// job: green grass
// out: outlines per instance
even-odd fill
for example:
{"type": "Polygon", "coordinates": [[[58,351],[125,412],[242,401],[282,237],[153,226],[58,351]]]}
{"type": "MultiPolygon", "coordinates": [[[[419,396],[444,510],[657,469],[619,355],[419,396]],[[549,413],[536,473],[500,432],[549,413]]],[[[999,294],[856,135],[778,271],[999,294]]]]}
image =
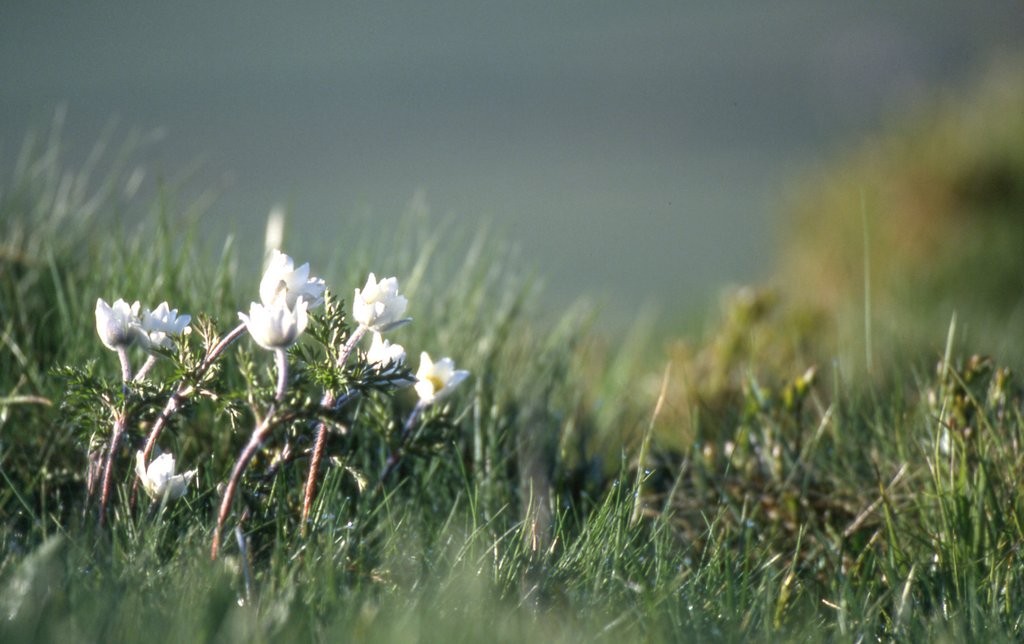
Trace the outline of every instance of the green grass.
{"type": "MultiPolygon", "coordinates": [[[[198,486],[167,506],[130,505],[134,453],[181,371],[205,346],[197,329],[177,360],[161,360],[149,387],[139,387],[118,465],[108,524],[97,526],[97,502],[84,492],[88,453],[105,447],[113,418],[98,398],[120,396],[118,359],[98,342],[92,311],[97,297],[167,301],[225,334],[256,295],[259,268],[242,266],[231,247],[202,240],[199,221],[168,192],[126,201],[118,162],[103,176],[75,174],[61,164],[58,140],[27,147],[15,174],[0,192],[0,596],[0,641],[277,641],[534,641],[811,640],[1013,641],[1024,636],[1024,508],[1018,479],[1024,465],[1024,410],[1016,346],[1004,356],[976,357],[967,328],[987,319],[982,299],[907,355],[876,346],[870,375],[848,357],[865,355],[861,339],[828,353],[811,317],[756,291],[735,297],[708,338],[664,351],[648,337],[610,338],[591,330],[594,311],[560,302],[554,323],[544,293],[519,276],[497,242],[411,222],[373,241],[356,257],[306,257],[297,246],[284,249],[328,281],[342,312],[368,270],[399,277],[415,323],[391,334],[410,351],[452,356],[473,376],[430,420],[385,486],[374,485],[414,400],[409,392],[371,394],[335,419],[349,427],[328,440],[329,465],[307,526],[299,520],[311,432],[308,423],[285,424],[272,434],[243,483],[218,561],[208,555],[222,483],[271,394],[274,378],[270,356],[245,338],[225,354],[207,390],[174,418],[159,443],[185,467],[199,467],[198,486]],[[117,212],[150,211],[139,227],[127,231],[117,212]],[[667,362],[672,364],[657,414],[659,384],[667,362]],[[296,457],[270,467],[288,447],[296,457]]],[[[299,410],[333,378],[359,379],[325,367],[316,327],[291,353],[297,376],[289,406],[299,410]]]]}

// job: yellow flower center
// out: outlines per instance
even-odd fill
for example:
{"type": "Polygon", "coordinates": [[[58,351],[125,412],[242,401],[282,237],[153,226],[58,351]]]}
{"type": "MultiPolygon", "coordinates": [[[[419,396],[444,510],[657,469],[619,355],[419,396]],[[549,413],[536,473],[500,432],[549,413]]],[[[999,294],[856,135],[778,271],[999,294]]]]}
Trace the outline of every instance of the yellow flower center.
{"type": "Polygon", "coordinates": [[[430,375],[427,379],[431,384],[435,393],[443,389],[445,383],[439,376],[435,375],[430,375]]]}

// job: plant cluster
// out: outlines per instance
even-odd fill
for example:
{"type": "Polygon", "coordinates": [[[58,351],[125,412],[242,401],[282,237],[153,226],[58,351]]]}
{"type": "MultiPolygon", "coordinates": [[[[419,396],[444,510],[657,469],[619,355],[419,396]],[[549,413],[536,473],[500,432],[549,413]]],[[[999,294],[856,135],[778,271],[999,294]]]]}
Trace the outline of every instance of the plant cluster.
{"type": "MultiPolygon", "coordinates": [[[[430,414],[469,374],[448,357],[436,360],[423,351],[415,375],[407,368],[405,348],[384,338],[385,334],[412,321],[404,315],[408,304],[394,276],[379,280],[371,272],[362,288],[355,289],[351,306],[351,323],[342,305],[331,296],[323,279],[311,275],[308,263],[296,268],[292,258],[274,249],[259,285],[259,300],[237,315],[242,322],[222,337],[213,331],[212,321],[203,320],[200,343],[190,343],[192,316],[181,314],[164,302],[151,311],[119,298],[112,305],[98,298],[95,311],[97,333],[104,346],[117,353],[121,368],[120,388],[95,376],[90,369],[66,367],[60,371],[69,381],[66,409],[81,419],[101,419],[107,411],[113,426],[106,441],[92,440],[86,479],[89,497],[98,494],[99,525],[105,522],[115,483],[122,442],[145,443],[135,454],[136,482],[158,506],[182,497],[197,478],[197,468],[178,473],[173,453],[159,453],[159,439],[170,422],[202,399],[221,405],[226,414],[238,414],[237,403],[245,397],[254,415],[254,427],[222,487],[210,554],[216,560],[233,504],[246,478],[272,482],[283,464],[308,461],[301,510],[303,530],[310,518],[324,459],[346,460],[348,455],[326,452],[328,434],[389,433],[390,450],[378,473],[375,489],[384,485],[416,443],[430,440],[431,429],[444,426],[445,410],[430,414]],[[219,357],[247,333],[258,347],[273,353],[277,379],[269,395],[253,362],[242,362],[247,392],[234,391],[216,376],[219,357]],[[379,409],[397,392],[411,385],[419,398],[400,424],[369,414],[352,414],[358,400],[367,399],[379,409]],[[250,472],[251,463],[275,432],[285,436],[285,445],[258,475],[250,472]],[[149,376],[160,357],[172,361],[175,376],[170,383],[151,382],[149,376]],[[147,356],[139,369],[134,372],[130,352],[136,346],[147,356]],[[309,435],[301,452],[290,444],[302,434],[309,435]],[[369,347],[360,351],[359,344],[367,334],[373,335],[369,347]],[[295,346],[303,335],[312,337],[313,345],[295,346]],[[323,308],[323,314],[315,317],[311,311],[323,308]]],[[[364,487],[372,473],[360,472],[357,478],[364,487]]]]}

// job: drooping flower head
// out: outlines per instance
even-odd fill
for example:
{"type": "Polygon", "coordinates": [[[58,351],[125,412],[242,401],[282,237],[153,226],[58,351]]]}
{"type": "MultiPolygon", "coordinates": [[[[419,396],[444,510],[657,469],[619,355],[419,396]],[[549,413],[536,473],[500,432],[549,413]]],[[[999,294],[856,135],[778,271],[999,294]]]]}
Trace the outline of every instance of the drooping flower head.
{"type": "Polygon", "coordinates": [[[166,302],[162,302],[155,310],[144,309],[141,319],[141,337],[147,349],[154,347],[161,347],[165,349],[171,349],[174,345],[172,337],[181,335],[189,332],[190,315],[178,315],[178,309],[170,309],[166,302]]]}
{"type": "Polygon", "coordinates": [[[422,352],[419,366],[416,375],[415,389],[422,404],[429,404],[439,401],[448,395],[464,380],[469,376],[469,372],[464,370],[456,370],[454,360],[446,357],[434,362],[426,352],[422,352]]]}
{"type": "Polygon", "coordinates": [[[138,301],[129,304],[122,299],[117,299],[111,307],[101,297],[97,302],[95,312],[97,332],[104,345],[110,349],[116,351],[129,347],[141,336],[141,322],[139,318],[139,311],[140,305],[138,301]]]}
{"type": "Polygon", "coordinates": [[[261,280],[259,291],[262,304],[266,307],[271,307],[279,301],[284,301],[289,309],[295,309],[299,298],[305,299],[310,310],[323,304],[323,295],[326,285],[323,279],[309,276],[309,264],[305,263],[296,269],[292,258],[276,249],[272,253],[270,260],[261,280]]]}
{"type": "Polygon", "coordinates": [[[305,299],[299,298],[293,310],[287,306],[283,298],[276,303],[268,306],[253,302],[248,315],[239,312],[239,317],[245,324],[254,341],[263,348],[270,350],[282,349],[290,346],[297,340],[308,324],[307,303],[305,299]]]}
{"type": "Polygon", "coordinates": [[[396,343],[392,343],[382,337],[381,334],[374,332],[371,345],[366,355],[367,363],[378,369],[383,369],[391,365],[392,370],[401,367],[404,363],[406,355],[405,348],[401,345],[396,343]]]}
{"type": "Polygon", "coordinates": [[[152,498],[158,500],[166,494],[168,500],[174,500],[183,496],[191,482],[197,474],[196,468],[176,475],[176,464],[173,454],[165,453],[152,460],[147,469],[145,464],[143,452],[139,450],[136,456],[136,473],[148,495],[152,498]]]}
{"type": "Polygon", "coordinates": [[[383,332],[410,321],[406,318],[402,318],[408,303],[407,299],[398,293],[398,282],[396,277],[384,278],[378,282],[374,273],[370,273],[363,289],[356,288],[352,305],[352,316],[360,325],[378,332],[383,332]]]}

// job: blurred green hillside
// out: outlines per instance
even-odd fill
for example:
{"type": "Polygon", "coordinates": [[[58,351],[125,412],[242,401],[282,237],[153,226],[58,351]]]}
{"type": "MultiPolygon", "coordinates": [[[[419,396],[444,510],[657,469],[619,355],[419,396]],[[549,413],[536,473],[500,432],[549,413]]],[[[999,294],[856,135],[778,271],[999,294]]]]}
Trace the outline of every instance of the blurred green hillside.
{"type": "Polygon", "coordinates": [[[876,351],[912,354],[927,347],[922,343],[941,334],[957,311],[968,342],[976,351],[1022,358],[1021,331],[1024,327],[1024,64],[1016,58],[996,67],[968,94],[949,94],[893,121],[889,127],[866,142],[858,152],[799,180],[789,203],[778,281],[779,289],[797,305],[819,311],[837,326],[836,347],[865,342],[865,305],[876,351]]]}
{"type": "Polygon", "coordinates": [[[1011,365],[1024,365],[1024,63],[1014,57],[994,67],[967,93],[948,92],[890,120],[889,125],[849,153],[794,180],[783,206],[778,267],[771,280],[723,294],[720,311],[712,316],[705,337],[671,341],[668,352],[678,374],[668,408],[666,442],[684,444],[731,429],[741,414],[742,401],[754,385],[779,390],[798,381],[808,368],[859,382],[868,365],[878,374],[890,374],[892,366],[920,373],[932,371],[941,358],[954,314],[957,320],[953,339],[957,350],[991,356],[1011,365]]]}

